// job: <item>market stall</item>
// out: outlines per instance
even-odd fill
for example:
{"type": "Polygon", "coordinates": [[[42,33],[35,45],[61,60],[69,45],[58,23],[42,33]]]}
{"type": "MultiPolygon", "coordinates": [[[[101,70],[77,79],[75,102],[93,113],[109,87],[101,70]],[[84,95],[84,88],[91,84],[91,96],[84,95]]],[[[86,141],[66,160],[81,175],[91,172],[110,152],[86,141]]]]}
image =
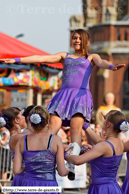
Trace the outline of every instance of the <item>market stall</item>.
{"type": "MultiPolygon", "coordinates": [[[[62,69],[62,64],[58,63],[52,64],[12,64],[0,63],[0,94],[4,97],[0,98],[1,101],[0,104],[5,104],[9,106],[14,106],[14,105],[19,107],[22,108],[31,104],[42,104],[42,97],[44,93],[47,97],[47,91],[49,95],[48,101],[53,92],[56,92],[58,89],[58,74],[62,69]],[[9,92],[8,95],[5,93],[9,92]]],[[[29,45],[9,36],[4,34],[0,32],[0,59],[5,58],[12,58],[29,56],[34,55],[49,55],[49,54],[36,48],[29,45]]]]}

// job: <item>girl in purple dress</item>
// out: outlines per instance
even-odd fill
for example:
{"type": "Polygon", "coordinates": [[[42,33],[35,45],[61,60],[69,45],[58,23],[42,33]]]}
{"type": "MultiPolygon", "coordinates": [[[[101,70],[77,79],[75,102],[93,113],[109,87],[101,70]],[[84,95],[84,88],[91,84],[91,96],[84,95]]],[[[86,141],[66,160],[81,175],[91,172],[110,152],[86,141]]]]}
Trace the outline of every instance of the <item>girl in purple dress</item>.
{"type": "MultiPolygon", "coordinates": [[[[14,159],[15,149],[16,144],[21,137],[22,136],[23,136],[21,132],[21,129],[25,128],[26,124],[25,122],[25,118],[22,114],[19,108],[14,107],[10,107],[12,108],[9,108],[3,111],[3,113],[0,117],[0,128],[4,126],[5,127],[9,130],[10,134],[10,138],[9,142],[10,152],[12,160],[14,159]]],[[[21,181],[23,178],[24,174],[20,174],[18,175],[13,177],[12,187],[13,186],[19,186],[21,185],[21,181]]]]}
{"type": "Polygon", "coordinates": [[[128,162],[127,165],[126,176],[123,183],[122,188],[122,192],[123,190],[124,194],[128,194],[129,192],[129,141],[128,141],[124,143],[124,152],[127,152],[127,158],[128,162]]]}
{"type": "MultiPolygon", "coordinates": [[[[61,52],[53,55],[41,56],[37,56],[37,55],[26,57],[11,59],[1,59],[0,62],[11,63],[63,63],[63,75],[62,84],[61,88],[52,99],[48,105],[47,108],[50,114],[51,114],[49,130],[51,130],[51,134],[57,134],[58,130],[63,126],[70,126],[70,131],[71,141],[73,144],[74,148],[71,153],[71,155],[79,155],[80,151],[81,143],[81,132],[84,122],[90,122],[92,112],[93,108],[93,103],[92,96],[89,89],[89,80],[94,66],[96,65],[101,68],[108,69],[115,71],[125,66],[124,64],[118,65],[113,65],[109,62],[105,60],[102,60],[98,54],[93,54],[89,55],[88,49],[90,42],[90,37],[88,32],[81,29],[79,29],[74,31],[72,38],[73,47],[75,51],[73,54],[70,54],[65,52],[61,52]]],[[[75,176],[74,171],[74,165],[67,164],[70,168],[70,172],[68,176],[69,180],[74,180],[75,176]]]]}
{"type": "Polygon", "coordinates": [[[21,138],[18,142],[16,146],[15,153],[13,171],[15,175],[18,174],[23,173],[25,169],[26,171],[26,172],[23,180],[21,186],[42,186],[53,187],[53,188],[58,186],[55,175],[55,169],[57,163],[57,169],[60,176],[64,176],[68,175],[69,171],[69,169],[65,168],[64,157],[64,150],[62,142],[60,137],[56,135],[51,135],[48,131],[49,113],[47,109],[41,106],[36,106],[30,111],[29,120],[32,126],[33,133],[29,135],[27,135],[21,138]],[[25,168],[21,165],[23,160],[25,161],[25,168]]]}
{"type": "MultiPolygon", "coordinates": [[[[34,107],[34,105],[30,106],[28,106],[25,110],[23,115],[19,108],[15,107],[11,107],[5,110],[1,116],[0,117],[0,127],[4,126],[9,130],[10,134],[10,138],[9,142],[10,152],[12,160],[14,160],[15,148],[16,144],[21,137],[27,134],[32,133],[30,129],[31,129],[31,126],[29,126],[27,121],[27,117],[31,109],[32,110],[34,107]],[[26,128],[23,133],[21,133],[21,129],[25,128],[26,126],[26,128]],[[26,119],[26,124],[25,122],[26,119]]],[[[13,186],[20,186],[23,179],[24,173],[17,175],[13,177],[12,187],[13,186]]],[[[24,160],[22,164],[24,167],[24,160]]]]}
{"type": "Polygon", "coordinates": [[[125,117],[121,112],[116,110],[111,110],[107,115],[103,115],[105,120],[103,126],[103,130],[105,130],[106,134],[106,139],[102,140],[99,135],[98,135],[89,127],[85,126],[86,131],[86,135],[91,139],[94,144],[93,148],[87,152],[79,156],[72,156],[66,153],[65,154],[65,159],[69,162],[76,165],[80,165],[86,162],[90,161],[91,167],[91,176],[92,180],[91,184],[89,188],[88,194],[121,194],[123,193],[117,182],[116,177],[117,171],[121,161],[123,153],[124,147],[122,142],[119,137],[119,133],[122,131],[126,131],[129,129],[129,125],[125,117]]]}

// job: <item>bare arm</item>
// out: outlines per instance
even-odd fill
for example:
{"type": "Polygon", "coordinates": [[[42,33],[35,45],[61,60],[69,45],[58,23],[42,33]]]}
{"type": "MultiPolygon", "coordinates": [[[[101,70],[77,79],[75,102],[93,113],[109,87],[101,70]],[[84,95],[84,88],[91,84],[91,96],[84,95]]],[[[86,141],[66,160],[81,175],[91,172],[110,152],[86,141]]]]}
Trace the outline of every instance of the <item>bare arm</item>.
{"type": "Polygon", "coordinates": [[[104,120],[101,112],[102,112],[102,111],[101,107],[99,107],[96,113],[96,121],[100,124],[102,125],[104,120]]]}
{"type": "Polygon", "coordinates": [[[124,143],[124,152],[129,152],[129,141],[128,141],[124,143]]]}
{"type": "Polygon", "coordinates": [[[87,143],[91,145],[94,145],[94,141],[93,143],[89,135],[87,135],[89,134],[85,132],[85,134],[87,138],[87,143]]]}
{"type": "MultiPolygon", "coordinates": [[[[21,63],[57,63],[62,62],[62,61],[65,57],[66,56],[66,52],[62,52],[52,55],[43,55],[45,56],[36,55],[25,57],[21,57],[20,60],[21,58],[21,63]]],[[[0,59],[0,62],[11,63],[15,63],[15,59],[0,59]]]]}
{"type": "Polygon", "coordinates": [[[18,141],[22,136],[23,138],[23,134],[18,134],[14,135],[11,139],[10,144],[10,148],[13,150],[15,150],[15,147],[18,141]]]}
{"type": "MultiPolygon", "coordinates": [[[[109,66],[112,64],[106,60],[101,59],[99,55],[97,54],[92,54],[92,58],[95,64],[100,67],[105,69],[109,69],[109,66]]],[[[114,68],[113,66],[111,70],[114,71],[115,71],[121,68],[127,66],[124,64],[118,64],[114,66],[114,68]]]]}
{"type": "Polygon", "coordinates": [[[62,143],[61,138],[58,137],[57,142],[57,152],[56,156],[57,170],[60,176],[64,176],[68,175],[69,169],[68,170],[65,166],[64,159],[64,148],[62,143]]]}
{"type": "Polygon", "coordinates": [[[5,134],[3,139],[1,140],[0,141],[2,145],[6,145],[9,137],[7,134],[5,134]]]}
{"type": "Polygon", "coordinates": [[[105,154],[103,153],[105,153],[107,149],[107,144],[106,146],[105,142],[101,142],[99,143],[92,148],[92,149],[87,152],[86,152],[83,154],[78,156],[74,155],[69,155],[68,153],[65,157],[66,160],[71,163],[76,165],[80,165],[90,161],[103,155],[105,154]]]}
{"type": "Polygon", "coordinates": [[[18,142],[15,148],[15,154],[14,158],[13,171],[14,175],[20,174],[24,172],[25,171],[25,167],[22,166],[22,161],[23,159],[21,151],[21,143],[23,143],[24,139],[25,138],[21,138],[18,142]]]}
{"type": "Polygon", "coordinates": [[[96,144],[102,140],[100,136],[93,131],[90,126],[85,130],[86,135],[89,141],[90,140],[89,142],[88,140],[88,143],[93,142],[93,144],[96,144]]]}

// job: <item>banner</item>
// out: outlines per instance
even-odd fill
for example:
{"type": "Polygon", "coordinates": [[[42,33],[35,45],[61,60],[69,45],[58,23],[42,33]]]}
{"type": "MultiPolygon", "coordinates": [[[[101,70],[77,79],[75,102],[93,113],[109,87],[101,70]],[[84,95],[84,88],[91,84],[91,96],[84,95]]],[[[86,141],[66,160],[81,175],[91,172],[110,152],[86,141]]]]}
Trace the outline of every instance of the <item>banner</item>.
{"type": "Polygon", "coordinates": [[[57,90],[57,86],[58,78],[57,73],[56,75],[54,74],[49,73],[41,71],[40,71],[37,69],[32,69],[31,72],[31,85],[37,87],[38,87],[42,90],[40,91],[51,90],[49,91],[57,90]]]}
{"type": "Polygon", "coordinates": [[[28,71],[24,70],[23,71],[21,70],[20,72],[12,69],[9,75],[7,76],[9,77],[4,77],[0,76],[0,86],[8,86],[23,85],[29,85],[30,76],[28,71]]]}
{"type": "Polygon", "coordinates": [[[0,68],[0,86],[4,87],[3,88],[0,89],[6,89],[5,87],[10,86],[24,86],[28,87],[29,86],[33,88],[38,88],[39,91],[45,91],[47,90],[54,91],[58,90],[58,76],[59,75],[55,74],[44,72],[41,70],[37,68],[36,68],[29,71],[25,70],[18,70],[14,69],[8,70],[9,69],[1,70],[0,68]]]}

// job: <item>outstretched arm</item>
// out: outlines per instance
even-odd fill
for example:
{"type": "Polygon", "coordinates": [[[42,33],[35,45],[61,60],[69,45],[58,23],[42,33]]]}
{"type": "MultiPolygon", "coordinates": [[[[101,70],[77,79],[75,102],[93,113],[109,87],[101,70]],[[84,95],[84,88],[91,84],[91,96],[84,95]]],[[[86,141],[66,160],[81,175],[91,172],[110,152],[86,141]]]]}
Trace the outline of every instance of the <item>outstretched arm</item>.
{"type": "MultiPolygon", "coordinates": [[[[43,55],[45,56],[35,55],[27,57],[21,57],[20,59],[20,63],[56,63],[63,62],[61,61],[65,58],[66,54],[65,52],[61,52],[53,55],[43,55]]],[[[0,59],[0,62],[10,63],[14,63],[17,61],[14,59],[0,59]]]]}
{"type": "Polygon", "coordinates": [[[99,55],[97,54],[92,54],[92,58],[95,64],[100,67],[106,69],[110,69],[111,68],[112,71],[115,71],[121,68],[127,66],[124,64],[117,64],[113,66],[109,68],[110,64],[111,66],[112,64],[106,60],[101,59],[99,55]]]}

